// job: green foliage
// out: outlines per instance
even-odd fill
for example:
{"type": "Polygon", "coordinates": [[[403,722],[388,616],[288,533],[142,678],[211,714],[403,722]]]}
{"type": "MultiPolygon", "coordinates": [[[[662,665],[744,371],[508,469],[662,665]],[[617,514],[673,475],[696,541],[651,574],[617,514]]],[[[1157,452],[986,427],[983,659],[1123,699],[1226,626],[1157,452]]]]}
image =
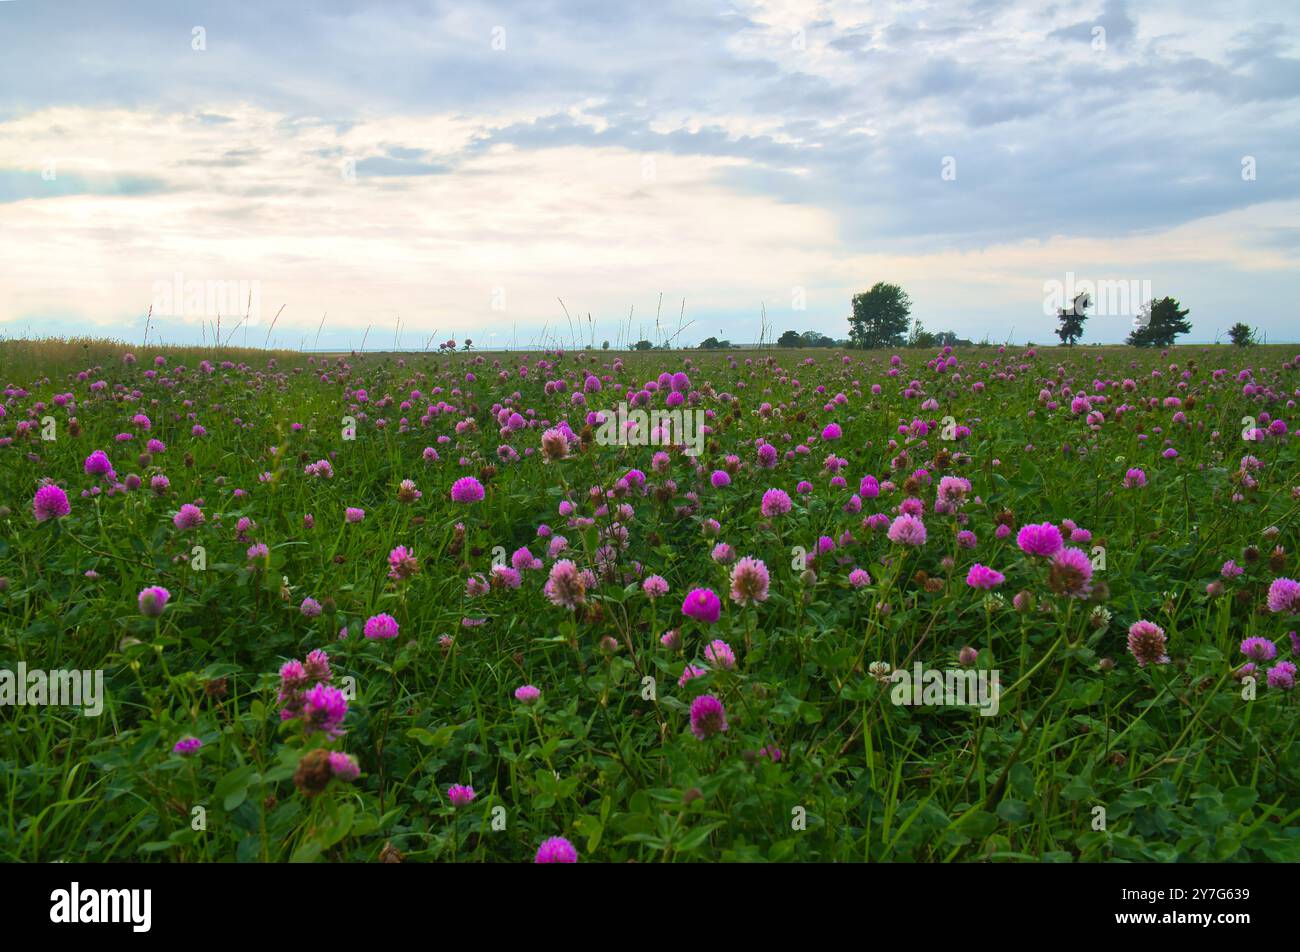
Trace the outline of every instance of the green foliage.
{"type": "Polygon", "coordinates": [[[849,319],[850,327],[850,339],[856,347],[868,349],[903,345],[908,331],[911,306],[910,298],[899,286],[882,282],[878,282],[867,291],[854,296],[852,300],[852,315],[849,319]]]}
{"type": "Polygon", "coordinates": [[[1055,333],[1064,345],[1072,346],[1082,337],[1084,324],[1087,319],[1086,310],[1090,304],[1089,298],[1086,292],[1078,294],[1069,307],[1058,310],[1058,320],[1059,326],[1055,333]]]}
{"type": "Polygon", "coordinates": [[[1246,347],[1255,343],[1254,333],[1249,326],[1241,322],[1236,322],[1229,330],[1229,336],[1232,344],[1238,347],[1246,347]]]}
{"type": "Polygon", "coordinates": [[[1300,693],[1236,680],[1243,638],[1267,637],[1288,660],[1295,618],[1267,610],[1269,582],[1295,573],[1297,441],[1272,437],[1233,449],[1242,416],[1285,418],[1298,371],[1289,349],[1203,348],[1177,361],[1130,349],[958,351],[960,381],[919,354],[811,353],[690,353],[688,373],[701,408],[715,411],[699,470],[676,451],[662,474],[652,461],[661,448],[575,440],[567,457],[542,463],[540,428],[503,432],[490,408],[512,396],[549,425],[613,407],[628,388],[684,367],[682,354],[573,355],[555,356],[550,372],[518,376],[519,357],[461,354],[329,356],[150,348],[128,367],[119,348],[91,342],[73,347],[0,344],[0,372],[10,384],[0,446],[0,667],[103,671],[105,709],[97,718],[63,706],[0,708],[0,859],[8,861],[277,862],[530,860],[543,838],[565,835],[587,861],[1300,862],[1300,751],[1295,724],[1300,693]],[[956,668],[963,647],[976,648],[975,669],[1000,672],[1000,708],[895,705],[872,663],[956,668]],[[328,652],[334,684],[352,690],[342,737],[331,739],[280,719],[280,666],[318,648],[328,652]],[[1086,600],[1055,593],[1048,567],[993,530],[1069,518],[1092,535],[1068,543],[1106,557],[1086,600]],[[576,612],[552,604],[542,592],[553,559],[537,536],[542,522],[569,540],[563,554],[604,577],[576,612]],[[927,544],[906,551],[861,521],[902,503],[904,475],[923,467],[936,477],[914,489],[926,505],[927,544]],[[755,466],[758,438],[805,442],[836,421],[850,486],[832,486],[821,451],[755,466]],[[1094,421],[1038,394],[1132,379],[1131,410],[1094,421]],[[729,570],[711,557],[719,540],[767,563],[768,598],[746,606],[731,600],[729,570]],[[1126,650],[1127,627],[1142,618],[1165,629],[1171,663],[1138,667],[1126,650]],[[306,770],[323,749],[356,756],[361,776],[304,792],[306,770]],[[525,545],[546,564],[473,596],[466,585],[525,545]],[[690,730],[690,703],[706,692],[724,702],[729,730],[701,742],[690,730]],[[46,477],[67,488],[72,513],[37,524],[31,497],[46,477]],[[901,436],[919,415],[911,381],[962,428],[901,436]],[[722,595],[721,618],[711,625],[683,617],[682,598],[703,585],[722,595]],[[144,485],[123,493],[82,466],[96,448],[144,485]],[[971,480],[962,516],[934,511],[942,475],[971,480]],[[857,513],[844,505],[864,474],[897,480],[857,513]],[[778,519],[759,511],[765,490],[811,484],[778,519]],[[483,478],[487,498],[470,506],[450,502],[449,486],[465,474],[483,478]],[[141,615],[135,596],[148,585],[165,585],[173,596],[159,619],[141,615]],[[388,552],[399,544],[413,549],[420,571],[402,582],[389,577],[388,552]],[[363,639],[365,619],[385,611],[401,625],[394,641],[363,639]],[[1007,575],[991,595],[964,584],[975,560],[1007,575]],[[790,550],[825,536],[837,542],[806,574],[790,550]],[[206,522],[183,532],[171,521],[181,504],[201,499],[206,522]],[[570,399],[589,374],[610,377],[579,412],[570,399]],[[704,650],[716,638],[735,650],[735,669],[710,662],[704,650]],[[1244,368],[1273,399],[1243,396],[1235,375],[1244,368]],[[640,586],[649,573],[664,576],[671,592],[652,601],[640,586]],[[734,454],[743,461],[726,488],[707,481],[734,454]],[[892,474],[881,448],[894,438],[909,454],[892,474]],[[470,783],[477,799],[453,810],[446,789],[470,783]],[[306,475],[305,463],[331,459],[333,479],[306,475]],[[17,424],[53,416],[55,439],[17,424]],[[613,493],[602,516],[587,495],[593,485],[613,493]],[[204,744],[192,758],[171,752],[188,735],[204,744]],[[542,690],[533,707],[513,697],[524,682],[542,690]],[[619,480],[635,468],[647,476],[646,493],[619,480]],[[1261,464],[1243,481],[1237,461],[1246,451],[1261,464]],[[1124,474],[1143,466],[1146,487],[1125,488],[1124,474]],[[1229,557],[1244,565],[1241,577],[1220,578],[1229,557]],[[308,595],[324,605],[318,618],[299,609],[308,595]],[[566,499],[590,525],[557,514],[566,499]],[[347,506],[365,508],[364,522],[344,523],[347,506]],[[871,574],[864,589],[848,582],[855,567],[871,574]],[[677,651],[660,642],[670,628],[683,638],[677,651]],[[423,496],[398,502],[406,478],[423,496]],[[268,545],[267,558],[249,561],[253,541],[268,545]],[[439,399],[456,409],[420,419],[439,399]],[[688,662],[705,672],[679,685],[688,662]]]}
{"type": "Polygon", "coordinates": [[[1190,310],[1181,307],[1176,299],[1167,296],[1145,303],[1137,319],[1137,325],[1130,334],[1126,341],[1129,345],[1141,347],[1155,347],[1164,348],[1172,345],[1176,337],[1190,332],[1191,326],[1185,319],[1190,310]]]}
{"type": "Polygon", "coordinates": [[[836,341],[819,332],[810,330],[802,332],[787,330],[777,339],[777,346],[788,348],[817,347],[823,348],[836,346],[836,341]]]}
{"type": "Polygon", "coordinates": [[[908,338],[907,344],[909,347],[930,349],[936,346],[938,342],[938,335],[925,330],[919,318],[914,323],[908,338]]]}

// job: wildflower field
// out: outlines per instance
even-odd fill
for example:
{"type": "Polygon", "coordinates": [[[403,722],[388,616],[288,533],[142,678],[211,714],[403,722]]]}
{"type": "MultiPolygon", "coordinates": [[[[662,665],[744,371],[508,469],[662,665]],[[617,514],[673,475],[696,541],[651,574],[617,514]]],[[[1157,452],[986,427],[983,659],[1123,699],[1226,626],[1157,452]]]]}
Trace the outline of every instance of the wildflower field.
{"type": "Polygon", "coordinates": [[[1300,749],[1295,742],[1300,458],[1293,435],[1300,360],[1293,347],[1035,348],[482,353],[328,355],[131,347],[89,342],[0,344],[0,859],[11,861],[1046,861],[1300,861],[1300,749]]]}

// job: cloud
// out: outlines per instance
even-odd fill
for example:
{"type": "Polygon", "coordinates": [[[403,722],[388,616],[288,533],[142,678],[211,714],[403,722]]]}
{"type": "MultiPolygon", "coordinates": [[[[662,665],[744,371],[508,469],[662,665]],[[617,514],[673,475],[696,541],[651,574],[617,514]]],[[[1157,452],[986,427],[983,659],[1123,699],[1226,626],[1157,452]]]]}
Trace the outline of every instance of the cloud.
{"type": "MultiPolygon", "coordinates": [[[[356,162],[357,175],[383,177],[398,177],[445,174],[451,171],[450,167],[442,164],[416,161],[388,156],[371,156],[356,162]]],[[[420,150],[408,150],[418,154],[420,150]]]]}
{"type": "MultiPolygon", "coordinates": [[[[284,327],[313,326],[327,304],[334,320],[359,326],[400,313],[412,325],[543,327],[555,318],[557,295],[611,323],[653,306],[659,291],[685,298],[701,323],[734,322],[722,336],[740,340],[765,302],[778,313],[797,285],[816,306],[782,317],[837,334],[848,295],[880,277],[907,275],[914,300],[951,306],[954,321],[983,319],[943,286],[970,261],[1003,276],[1024,247],[1125,248],[1134,269],[1192,281],[1214,269],[1240,292],[1215,306],[1283,326],[1279,297],[1255,293],[1249,274],[1294,269],[1296,248],[1276,214],[1300,199],[1300,70],[1291,4],[1266,0],[1245,11],[1221,1],[1193,9],[1177,2],[935,3],[744,0],[713,9],[688,0],[511,3],[268,1],[258,11],[212,3],[0,4],[0,229],[24,235],[23,269],[0,277],[0,318],[46,313],[137,314],[159,272],[261,279],[268,298],[289,302],[284,327]],[[1172,235],[1225,219],[1238,226],[1205,235],[1206,250],[1178,243],[1181,262],[1164,260],[1172,235]],[[494,287],[507,288],[508,310],[491,311],[494,287]]],[[[1036,306],[1043,263],[997,284],[988,313],[1036,306]]]]}
{"type": "Polygon", "coordinates": [[[138,196],[158,194],[165,191],[166,187],[162,180],[150,177],[130,175],[121,177],[108,175],[65,173],[60,175],[56,164],[52,164],[42,171],[0,169],[0,203],[52,199],[75,195],[138,196]]]}
{"type": "Polygon", "coordinates": [[[1121,0],[1105,0],[1101,14],[1092,19],[1079,22],[1053,30],[1048,34],[1049,38],[1090,44],[1100,38],[1105,44],[1114,44],[1121,48],[1128,46],[1135,39],[1138,24],[1128,15],[1127,4],[1121,0]]]}

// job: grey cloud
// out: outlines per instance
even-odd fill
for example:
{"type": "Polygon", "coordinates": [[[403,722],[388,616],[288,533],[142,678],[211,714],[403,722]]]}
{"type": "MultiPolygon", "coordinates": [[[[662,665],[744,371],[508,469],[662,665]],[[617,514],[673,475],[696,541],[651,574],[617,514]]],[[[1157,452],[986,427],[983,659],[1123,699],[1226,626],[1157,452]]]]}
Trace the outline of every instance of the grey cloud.
{"type": "Polygon", "coordinates": [[[265,154],[265,150],[253,148],[245,149],[230,149],[215,157],[188,159],[178,164],[191,167],[232,168],[250,165],[256,159],[265,154]]]}
{"type": "Polygon", "coordinates": [[[357,176],[392,177],[421,176],[447,174],[452,168],[446,164],[412,161],[386,156],[373,156],[357,160],[356,165],[357,176]]]}
{"type": "Polygon", "coordinates": [[[1127,7],[1123,0],[1106,0],[1101,14],[1094,19],[1080,22],[1050,32],[1048,37],[1065,41],[1076,41],[1091,44],[1094,38],[1094,28],[1099,26],[1104,29],[1105,42],[1123,48],[1133,41],[1136,35],[1137,23],[1128,14],[1127,7]]]}
{"type": "MultiPolygon", "coordinates": [[[[1149,37],[1163,0],[1141,6],[1106,0],[1094,16],[1054,29],[1055,13],[991,0],[955,2],[860,23],[832,22],[826,7],[804,29],[836,68],[799,56],[743,9],[707,8],[689,0],[648,4],[602,0],[457,4],[404,0],[379,7],[337,0],[314,4],[268,0],[259,7],[68,1],[56,14],[48,4],[0,4],[0,116],[15,116],[47,104],[107,105],[181,111],[199,123],[230,125],[219,103],[243,101],[284,114],[279,131],[345,134],[369,116],[455,113],[480,129],[462,154],[434,153],[408,142],[380,142],[358,153],[357,174],[397,187],[418,176],[491,174],[473,161],[494,144],[526,151],[572,146],[743,159],[718,175],[728,187],[831,210],[851,251],[914,241],[975,248],[991,241],[1129,232],[1163,227],[1267,199],[1300,197],[1299,173],[1285,159],[1300,139],[1300,116],[1273,107],[1300,94],[1300,66],[1288,31],[1297,19],[1287,4],[1266,2],[1255,20],[1244,14],[1219,53],[1203,52],[1218,27],[1173,4],[1189,23],[1182,36],[1149,37]],[[1241,188],[1237,162],[1249,152],[1268,170],[1249,192],[1241,188]],[[1105,56],[1085,57],[1069,45],[1086,40],[1098,24],[1108,31],[1105,56]],[[190,50],[189,31],[196,21],[207,27],[208,51],[190,50]],[[945,154],[958,159],[958,181],[942,182],[938,163],[945,154]],[[505,27],[506,49],[491,49],[491,30],[505,27]],[[533,121],[502,123],[499,115],[536,115],[533,121]],[[572,114],[578,106],[605,129],[572,114]]],[[[253,158],[232,151],[191,161],[232,168],[253,158]]],[[[312,153],[328,161],[349,153],[313,141],[312,153]]]]}

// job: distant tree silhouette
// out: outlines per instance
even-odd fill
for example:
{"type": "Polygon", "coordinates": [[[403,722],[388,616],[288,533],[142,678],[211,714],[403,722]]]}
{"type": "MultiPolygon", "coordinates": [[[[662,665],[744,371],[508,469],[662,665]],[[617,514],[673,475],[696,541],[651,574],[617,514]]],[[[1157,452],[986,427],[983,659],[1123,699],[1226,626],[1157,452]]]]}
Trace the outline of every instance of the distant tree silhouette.
{"type": "Polygon", "coordinates": [[[896,285],[878,282],[867,291],[854,296],[852,300],[853,313],[849,319],[850,327],[850,339],[854,346],[867,349],[903,345],[908,332],[911,301],[905,291],[896,285]]]}
{"type": "Polygon", "coordinates": [[[1241,322],[1237,322],[1228,331],[1231,342],[1238,347],[1245,347],[1255,343],[1254,334],[1249,326],[1241,322]]]}
{"type": "Polygon", "coordinates": [[[1086,310],[1090,303],[1088,295],[1084,292],[1076,296],[1068,308],[1058,309],[1057,319],[1060,326],[1055,333],[1066,346],[1072,346],[1083,336],[1083,325],[1087,319],[1086,310]]]}
{"type": "Polygon", "coordinates": [[[814,347],[835,347],[835,340],[815,330],[808,330],[801,333],[799,336],[802,342],[803,346],[814,347]]]}
{"type": "Polygon", "coordinates": [[[940,331],[935,334],[936,342],[938,346],[973,346],[973,342],[968,339],[962,338],[952,331],[940,331]]]}
{"type": "Polygon", "coordinates": [[[1126,343],[1140,347],[1167,347],[1173,344],[1176,336],[1188,333],[1192,327],[1185,319],[1190,309],[1181,308],[1178,301],[1172,297],[1168,296],[1160,299],[1154,299],[1144,304],[1138,319],[1138,324],[1127,338],[1126,343]]]}
{"type": "Polygon", "coordinates": [[[928,348],[934,347],[937,343],[937,339],[936,335],[924,329],[922,322],[918,319],[913,324],[911,332],[908,337],[907,343],[909,347],[928,348]]]}

